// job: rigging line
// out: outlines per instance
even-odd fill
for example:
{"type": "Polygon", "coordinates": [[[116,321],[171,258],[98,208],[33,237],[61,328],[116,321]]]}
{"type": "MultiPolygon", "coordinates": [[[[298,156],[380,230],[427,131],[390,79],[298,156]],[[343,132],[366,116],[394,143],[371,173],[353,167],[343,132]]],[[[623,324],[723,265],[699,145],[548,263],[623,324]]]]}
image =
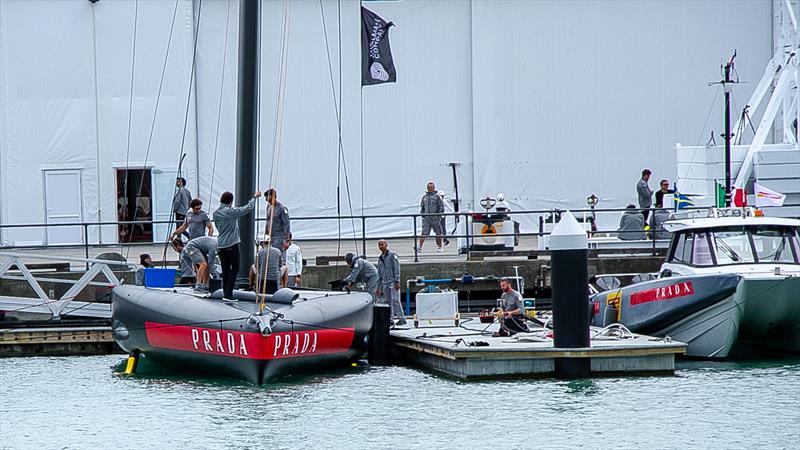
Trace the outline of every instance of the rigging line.
{"type": "MultiPolygon", "coordinates": [[[[338,138],[340,151],[343,153],[342,133],[342,122],[343,92],[342,87],[343,79],[342,68],[343,70],[342,59],[342,23],[341,0],[337,0],[338,36],[338,44],[339,96],[338,108],[339,114],[339,127],[338,138]]],[[[353,230],[353,241],[355,253],[358,254],[358,243],[356,235],[355,224],[353,216],[353,212],[352,203],[349,190],[349,184],[346,169],[345,170],[345,177],[351,220],[351,226],[353,230]]],[[[361,213],[363,216],[363,198],[364,194],[363,185],[363,146],[361,152],[361,177],[362,175],[361,186],[362,189],[361,194],[362,204],[361,213]]]]}
{"type": "MultiPolygon", "coordinates": [[[[291,1],[285,0],[284,2],[279,74],[277,97],[275,128],[273,139],[273,150],[272,165],[270,171],[270,188],[276,188],[273,199],[277,204],[277,177],[278,177],[282,143],[283,123],[286,82],[286,75],[288,64],[289,42],[291,18],[291,1]]],[[[272,247],[272,231],[275,209],[268,201],[268,208],[269,216],[265,224],[265,235],[269,236],[268,247],[272,247]]],[[[258,280],[258,292],[266,294],[267,276],[269,265],[269,248],[266,248],[265,253],[264,275],[262,280],[258,280]]],[[[262,297],[259,306],[262,313],[265,307],[265,297],[262,297]]],[[[258,256],[256,260],[260,263],[258,256]]]]}
{"type": "Polygon", "coordinates": [[[227,56],[230,15],[230,8],[231,0],[228,0],[227,5],[224,44],[222,62],[222,70],[218,100],[218,106],[215,135],[214,149],[211,170],[211,181],[208,196],[209,197],[208,204],[210,209],[212,201],[218,147],[219,139],[219,132],[221,120],[221,113],[223,97],[225,75],[227,64],[227,56]]]}
{"type": "MultiPolygon", "coordinates": [[[[182,164],[186,154],[184,151],[189,111],[194,83],[193,83],[196,67],[196,59],[198,44],[198,38],[202,15],[202,10],[203,0],[199,0],[198,6],[197,19],[194,29],[191,67],[188,82],[188,88],[181,141],[181,145],[178,152],[179,158],[178,177],[182,176],[182,164]]],[[[174,212],[171,207],[170,216],[170,220],[167,226],[167,236],[165,240],[165,247],[164,251],[166,255],[166,247],[169,242],[169,237],[172,231],[172,227],[174,224],[174,212]]],[[[178,188],[177,184],[173,190],[173,200],[178,188]]],[[[194,19],[194,10],[192,10],[192,16],[194,19]]]]}
{"type": "MultiPolygon", "coordinates": [[[[330,48],[324,11],[322,0],[320,0],[320,6],[325,42],[331,88],[334,104],[334,111],[336,116],[338,136],[337,173],[337,215],[341,217],[341,203],[340,198],[341,175],[343,170],[345,177],[345,182],[348,199],[354,243],[357,253],[357,241],[352,203],[349,188],[349,180],[343,147],[342,132],[342,121],[341,117],[342,105],[341,96],[342,92],[341,83],[341,73],[342,69],[341,56],[341,1],[338,2],[339,38],[339,96],[336,95],[336,85],[333,73],[333,65],[330,53],[330,48]]],[[[341,219],[338,219],[337,257],[341,251],[341,219]]]]}
{"type": "MultiPolygon", "coordinates": [[[[164,60],[160,77],[150,129],[146,149],[143,167],[146,168],[149,157],[157,116],[160,104],[160,100],[163,87],[168,59],[170,52],[178,6],[178,0],[175,0],[175,3],[164,56],[164,60]]],[[[145,177],[142,176],[137,191],[136,198],[140,197],[144,184],[145,177]]],[[[152,188],[150,194],[151,200],[150,211],[154,218],[155,213],[152,206],[152,188]]],[[[134,209],[133,221],[135,221],[138,213],[138,207],[134,209]]],[[[125,256],[127,260],[130,252],[130,247],[127,247],[125,256]]],[[[129,233],[129,243],[131,242],[133,233],[129,233]]],[[[153,181],[151,176],[151,183],[153,181]]]]}
{"type": "Polygon", "coordinates": [[[694,161],[698,150],[706,129],[706,127],[709,121],[718,97],[720,91],[720,87],[719,85],[716,91],[715,90],[715,95],[708,112],[703,127],[699,136],[691,157],[689,163],[690,167],[694,161]]]}
{"type": "MultiPolygon", "coordinates": [[[[125,175],[123,182],[123,195],[125,200],[124,207],[127,212],[128,206],[127,202],[128,192],[129,171],[130,153],[130,147],[132,120],[132,109],[134,89],[135,70],[136,45],[138,22],[138,10],[139,0],[136,0],[134,7],[133,40],[132,45],[131,68],[131,74],[129,94],[129,103],[126,146],[126,152],[125,175]]],[[[130,227],[132,235],[133,225],[126,224],[122,227],[130,227]]],[[[121,244],[120,253],[125,249],[121,244]]],[[[119,212],[117,217],[119,220],[119,212]]],[[[119,243],[124,245],[124,242],[119,243]]],[[[119,235],[117,240],[119,241],[119,235]]]]}
{"type": "MultiPolygon", "coordinates": [[[[341,253],[341,198],[340,194],[341,178],[342,142],[341,135],[341,122],[339,104],[336,91],[329,45],[328,36],[324,10],[323,0],[319,0],[320,9],[324,40],[328,65],[328,69],[332,95],[334,104],[334,111],[336,119],[338,135],[337,164],[336,195],[337,217],[337,258],[341,253]]],[[[336,265],[336,277],[338,278],[339,265],[336,265]]]]}

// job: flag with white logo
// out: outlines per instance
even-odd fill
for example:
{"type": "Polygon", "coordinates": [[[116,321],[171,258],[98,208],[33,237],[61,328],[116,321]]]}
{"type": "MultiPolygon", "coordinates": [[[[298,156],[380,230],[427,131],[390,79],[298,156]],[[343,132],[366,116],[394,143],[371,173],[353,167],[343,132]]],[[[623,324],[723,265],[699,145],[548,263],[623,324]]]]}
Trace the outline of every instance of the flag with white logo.
{"type": "Polygon", "coordinates": [[[394,24],[386,21],[368,9],[361,7],[362,25],[361,41],[362,45],[362,86],[392,82],[396,82],[396,70],[394,65],[388,38],[388,31],[394,24]]]}
{"type": "Polygon", "coordinates": [[[769,206],[782,206],[786,197],[786,195],[771,190],[762,185],[755,183],[754,184],[755,203],[756,207],[769,206]]]}

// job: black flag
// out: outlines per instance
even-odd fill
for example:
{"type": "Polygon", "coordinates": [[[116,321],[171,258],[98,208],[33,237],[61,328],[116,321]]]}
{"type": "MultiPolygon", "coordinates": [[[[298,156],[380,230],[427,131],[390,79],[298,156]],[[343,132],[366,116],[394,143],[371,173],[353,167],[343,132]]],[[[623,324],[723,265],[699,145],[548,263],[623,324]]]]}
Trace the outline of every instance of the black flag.
{"type": "Polygon", "coordinates": [[[396,81],[396,70],[394,65],[388,38],[388,29],[395,24],[391,22],[386,22],[380,17],[368,9],[361,7],[362,21],[362,31],[361,35],[362,49],[362,86],[396,81]]]}

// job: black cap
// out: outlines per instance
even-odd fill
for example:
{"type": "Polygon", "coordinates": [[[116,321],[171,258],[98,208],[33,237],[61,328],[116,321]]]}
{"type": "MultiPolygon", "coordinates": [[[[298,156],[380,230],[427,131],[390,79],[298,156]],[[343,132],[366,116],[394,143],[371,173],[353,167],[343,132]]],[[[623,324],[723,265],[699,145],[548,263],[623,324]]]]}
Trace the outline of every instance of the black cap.
{"type": "Polygon", "coordinates": [[[345,256],[345,261],[348,265],[352,265],[352,262],[355,256],[353,253],[347,253],[345,256]]]}

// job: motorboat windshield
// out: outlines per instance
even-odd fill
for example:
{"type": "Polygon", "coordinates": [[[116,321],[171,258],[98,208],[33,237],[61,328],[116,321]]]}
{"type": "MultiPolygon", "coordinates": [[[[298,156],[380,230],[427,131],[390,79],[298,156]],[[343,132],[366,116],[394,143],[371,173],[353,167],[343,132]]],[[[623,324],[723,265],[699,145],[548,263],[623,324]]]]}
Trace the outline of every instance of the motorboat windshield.
{"type": "Polygon", "coordinates": [[[739,264],[777,263],[782,264],[800,264],[800,241],[796,227],[773,225],[748,225],[742,226],[717,227],[706,229],[686,229],[677,234],[672,244],[668,262],[703,267],[739,264]]]}

